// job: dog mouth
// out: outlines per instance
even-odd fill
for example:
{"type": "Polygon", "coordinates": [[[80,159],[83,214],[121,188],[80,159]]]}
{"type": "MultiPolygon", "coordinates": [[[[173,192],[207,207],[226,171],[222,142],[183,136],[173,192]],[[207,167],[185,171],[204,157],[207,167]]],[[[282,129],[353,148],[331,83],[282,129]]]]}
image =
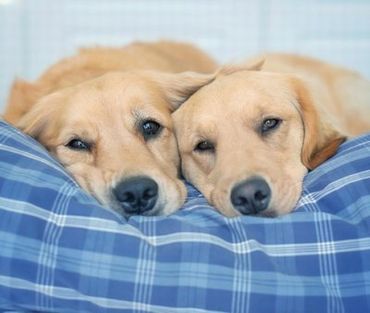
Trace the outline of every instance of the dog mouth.
{"type": "Polygon", "coordinates": [[[133,216],[155,216],[168,215],[176,211],[184,203],[186,192],[185,186],[180,180],[170,179],[154,179],[153,177],[143,175],[139,176],[121,177],[118,182],[115,180],[109,184],[102,184],[92,183],[92,181],[96,182],[96,180],[79,180],[79,185],[99,202],[105,208],[113,211],[126,218],[133,216]]]}
{"type": "Polygon", "coordinates": [[[173,212],[175,208],[180,207],[179,201],[182,197],[183,191],[179,190],[177,181],[168,177],[163,177],[157,173],[156,175],[141,174],[129,176],[117,176],[113,174],[103,176],[104,172],[95,170],[93,167],[83,171],[80,168],[72,167],[67,168],[72,175],[79,186],[92,196],[105,208],[116,212],[123,217],[138,216],[155,216],[162,215],[173,212]]]}
{"type": "Polygon", "coordinates": [[[160,215],[163,210],[162,191],[159,184],[152,178],[148,176],[133,176],[119,181],[110,191],[109,198],[110,206],[126,218],[133,216],[153,216],[160,215]]]}
{"type": "Polygon", "coordinates": [[[269,209],[265,211],[260,213],[254,214],[253,216],[265,218],[274,218],[279,216],[279,215],[276,210],[272,209],[269,209]]]}
{"type": "Polygon", "coordinates": [[[226,189],[219,197],[218,205],[224,205],[226,209],[220,212],[233,212],[231,216],[239,215],[246,216],[250,216],[270,218],[275,218],[292,212],[299,200],[302,190],[302,182],[294,180],[285,180],[277,181],[266,175],[254,175],[247,178],[232,182],[230,189],[226,189]]]}
{"type": "Polygon", "coordinates": [[[135,208],[131,208],[126,206],[122,206],[122,203],[117,200],[114,195],[113,192],[110,192],[109,199],[108,201],[100,202],[102,205],[118,213],[127,219],[133,216],[144,216],[148,217],[153,216],[158,216],[162,215],[162,205],[160,205],[159,201],[155,206],[155,207],[149,210],[142,210],[135,208]]]}

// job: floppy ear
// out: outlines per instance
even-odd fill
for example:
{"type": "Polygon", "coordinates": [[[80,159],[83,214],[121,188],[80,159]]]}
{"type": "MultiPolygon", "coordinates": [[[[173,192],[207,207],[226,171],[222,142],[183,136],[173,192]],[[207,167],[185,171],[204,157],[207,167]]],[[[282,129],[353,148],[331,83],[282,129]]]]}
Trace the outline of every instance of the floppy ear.
{"type": "Polygon", "coordinates": [[[311,95],[305,87],[303,82],[298,79],[293,79],[293,83],[295,88],[297,98],[304,129],[304,134],[303,145],[301,155],[302,163],[310,170],[314,169],[326,160],[335,154],[338,148],[346,139],[346,137],[333,127],[318,110],[315,106],[311,95]]]}
{"type": "Polygon", "coordinates": [[[35,83],[30,83],[23,80],[18,79],[13,82],[8,98],[8,102],[5,110],[4,117],[10,123],[14,124],[28,111],[41,95],[42,92],[40,87],[35,83]]]}
{"type": "Polygon", "coordinates": [[[241,71],[260,71],[265,63],[265,59],[261,57],[261,59],[250,61],[249,62],[235,65],[236,64],[231,64],[222,66],[218,72],[218,75],[228,75],[241,71]]]}
{"type": "Polygon", "coordinates": [[[44,97],[39,100],[36,104],[32,106],[30,110],[24,114],[16,124],[15,126],[27,134],[31,136],[40,141],[41,134],[44,137],[48,136],[47,126],[53,121],[53,126],[56,126],[57,121],[53,120],[51,116],[55,116],[58,107],[59,99],[58,94],[52,94],[44,97]]]}
{"type": "Polygon", "coordinates": [[[172,110],[176,110],[180,105],[193,95],[196,91],[215,80],[217,76],[224,75],[229,75],[239,71],[246,70],[250,71],[253,70],[257,71],[260,70],[265,60],[263,59],[253,63],[241,65],[227,65],[222,67],[214,73],[209,74],[205,74],[193,72],[185,72],[174,74],[165,74],[163,73],[159,79],[160,83],[163,87],[166,94],[171,105],[172,110]]]}
{"type": "Polygon", "coordinates": [[[176,110],[179,106],[189,98],[198,90],[202,87],[212,82],[216,77],[217,73],[209,74],[203,74],[189,71],[175,74],[162,73],[159,78],[159,82],[162,87],[171,106],[172,111],[176,110]]]}

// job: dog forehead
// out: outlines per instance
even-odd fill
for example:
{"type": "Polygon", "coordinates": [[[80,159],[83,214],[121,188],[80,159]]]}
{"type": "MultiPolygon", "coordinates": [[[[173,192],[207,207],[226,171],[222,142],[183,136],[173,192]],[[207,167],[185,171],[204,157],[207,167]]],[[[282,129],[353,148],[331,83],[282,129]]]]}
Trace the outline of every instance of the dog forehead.
{"type": "Polygon", "coordinates": [[[217,94],[217,98],[224,101],[228,99],[233,100],[241,100],[244,98],[258,99],[262,97],[265,98],[274,98],[279,97],[283,98],[291,93],[291,86],[288,75],[278,73],[255,71],[240,71],[229,75],[223,76],[215,80],[213,87],[214,90],[217,94]]]}
{"type": "Polygon", "coordinates": [[[123,111],[129,111],[138,106],[147,106],[156,109],[163,110],[167,107],[165,99],[159,87],[149,79],[144,76],[137,73],[112,72],[95,79],[86,82],[71,88],[65,98],[65,105],[76,114],[103,114],[113,110],[114,112],[123,111]]]}
{"type": "Polygon", "coordinates": [[[237,113],[253,113],[253,110],[266,110],[278,107],[282,109],[290,107],[294,97],[294,93],[286,77],[273,73],[266,73],[246,71],[241,71],[233,74],[219,77],[215,81],[201,89],[180,108],[179,115],[183,114],[195,120],[200,119],[204,116],[221,115],[225,117],[226,112],[237,113]]]}

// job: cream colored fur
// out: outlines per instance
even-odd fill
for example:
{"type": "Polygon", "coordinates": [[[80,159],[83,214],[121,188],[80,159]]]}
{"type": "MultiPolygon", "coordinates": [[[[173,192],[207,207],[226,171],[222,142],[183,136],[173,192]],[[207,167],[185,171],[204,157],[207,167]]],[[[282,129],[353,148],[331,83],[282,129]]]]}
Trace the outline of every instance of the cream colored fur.
{"type": "Polygon", "coordinates": [[[233,216],[241,214],[231,203],[231,190],[241,182],[257,176],[266,181],[271,190],[271,199],[267,208],[260,215],[273,216],[290,212],[294,207],[302,192],[302,180],[308,169],[313,169],[336,153],[338,146],[349,136],[358,135],[370,130],[370,82],[358,74],[348,70],[309,58],[291,55],[277,54],[270,54],[252,59],[239,66],[233,66],[221,69],[216,77],[209,75],[210,83],[201,88],[173,114],[184,176],[202,192],[211,204],[215,205],[224,215],[233,216]],[[264,133],[260,130],[267,119],[277,119],[281,121],[276,128],[264,133]],[[204,151],[198,150],[199,144],[214,147],[204,151]],[[261,58],[265,60],[262,70],[258,70],[261,58]]]}
{"type": "Polygon", "coordinates": [[[183,204],[186,193],[184,185],[178,177],[179,165],[179,157],[173,130],[171,114],[185,99],[204,83],[208,81],[208,76],[191,72],[177,73],[186,70],[205,72],[215,71],[215,63],[201,51],[188,44],[165,42],[156,43],[137,43],[119,49],[107,48],[84,49],[79,54],[63,60],[53,66],[34,82],[17,81],[13,86],[4,118],[35,138],[49,150],[66,168],[84,189],[92,194],[103,204],[125,215],[120,202],[115,197],[113,191],[117,184],[133,177],[145,176],[155,181],[158,186],[158,199],[153,209],[146,215],[163,214],[170,214],[183,204]],[[147,140],[143,133],[143,125],[148,121],[153,121],[161,126],[157,135],[147,140]],[[88,143],[90,149],[73,149],[70,144],[73,139],[88,143]]]}

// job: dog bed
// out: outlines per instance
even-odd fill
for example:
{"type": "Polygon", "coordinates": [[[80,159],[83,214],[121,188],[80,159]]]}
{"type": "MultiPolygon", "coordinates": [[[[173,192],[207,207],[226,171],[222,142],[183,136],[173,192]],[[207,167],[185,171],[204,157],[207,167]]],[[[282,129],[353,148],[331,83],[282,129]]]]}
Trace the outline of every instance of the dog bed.
{"type": "Polygon", "coordinates": [[[213,209],[194,187],[188,186],[188,197],[183,209],[168,217],[131,217],[128,221],[117,214],[100,206],[95,199],[85,193],[55,160],[36,142],[4,122],[0,122],[0,311],[65,312],[164,312],[172,313],[246,312],[368,312],[370,307],[370,133],[343,143],[337,155],[310,173],[305,177],[303,194],[294,212],[279,218],[263,218],[247,216],[235,218],[226,218],[213,209]]]}

